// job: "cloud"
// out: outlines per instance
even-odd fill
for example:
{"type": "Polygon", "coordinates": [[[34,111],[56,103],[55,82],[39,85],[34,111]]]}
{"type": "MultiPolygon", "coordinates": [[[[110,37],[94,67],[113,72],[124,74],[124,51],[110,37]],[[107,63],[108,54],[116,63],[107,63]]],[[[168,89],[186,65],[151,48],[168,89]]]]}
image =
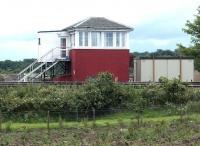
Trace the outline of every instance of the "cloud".
{"type": "Polygon", "coordinates": [[[146,49],[151,50],[161,46],[161,49],[170,48],[174,48],[176,44],[186,40],[184,35],[181,30],[187,20],[192,19],[199,4],[199,0],[174,0],[168,0],[166,1],[156,0],[82,0],[10,0],[0,1],[0,16],[1,20],[0,35],[0,60],[7,58],[8,59],[21,59],[31,57],[31,53],[33,57],[37,56],[37,43],[35,43],[37,36],[36,32],[42,30],[54,30],[61,29],[88,17],[95,16],[106,17],[109,19],[134,27],[135,31],[131,35],[130,45],[132,50],[138,47],[141,52],[146,49]],[[28,47],[29,52],[26,51],[28,47]],[[9,53],[14,51],[16,53],[9,53]],[[19,53],[22,49],[23,51],[19,53]]]}

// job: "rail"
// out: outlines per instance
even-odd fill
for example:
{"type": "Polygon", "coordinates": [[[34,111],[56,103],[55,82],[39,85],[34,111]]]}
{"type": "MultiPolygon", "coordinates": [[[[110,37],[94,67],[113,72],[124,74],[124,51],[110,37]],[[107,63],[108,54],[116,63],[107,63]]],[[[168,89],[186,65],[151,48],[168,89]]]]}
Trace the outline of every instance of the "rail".
{"type": "Polygon", "coordinates": [[[46,53],[41,57],[36,60],[24,69],[17,75],[19,83],[21,81],[22,81],[31,74],[43,65],[45,61],[46,62],[53,62],[57,59],[66,59],[66,57],[68,54],[69,48],[64,49],[59,47],[57,47],[52,49],[46,53]],[[38,67],[33,67],[38,63],[41,63],[40,65],[36,66],[38,67]],[[23,75],[27,72],[29,73],[27,75],[23,75]],[[64,51],[65,51],[65,53],[61,52],[64,51]],[[42,64],[41,62],[43,62],[42,64]]]}
{"type": "MultiPolygon", "coordinates": [[[[80,82],[64,81],[42,81],[26,82],[10,81],[1,81],[0,84],[0,86],[16,86],[25,85],[23,86],[30,85],[80,85],[84,84],[84,82],[80,82]]],[[[129,82],[125,83],[120,83],[124,85],[137,86],[148,86],[152,84],[152,82],[129,82]]],[[[189,87],[196,88],[200,88],[200,82],[185,82],[185,84],[189,87]]],[[[158,84],[158,85],[162,83],[156,82],[153,84],[158,84]]]]}

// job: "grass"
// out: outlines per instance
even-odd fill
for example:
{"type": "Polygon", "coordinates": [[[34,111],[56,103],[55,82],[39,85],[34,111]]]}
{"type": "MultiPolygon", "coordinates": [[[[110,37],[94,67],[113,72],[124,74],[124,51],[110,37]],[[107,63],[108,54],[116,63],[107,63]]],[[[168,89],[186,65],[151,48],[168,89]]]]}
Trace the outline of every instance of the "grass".
{"type": "MultiPolygon", "coordinates": [[[[136,122],[137,120],[137,114],[129,111],[122,111],[124,112],[116,113],[112,114],[101,117],[97,117],[95,120],[95,122],[96,126],[100,127],[104,126],[108,123],[113,126],[118,124],[120,119],[121,121],[122,119],[123,123],[128,124],[132,121],[136,122]]],[[[165,110],[167,109],[161,109],[157,110],[145,110],[141,118],[143,122],[159,122],[164,121],[169,122],[175,120],[180,119],[180,116],[176,114],[170,114],[165,110]]],[[[24,129],[43,129],[47,128],[47,122],[43,121],[44,122],[36,122],[32,123],[26,122],[19,122],[9,121],[2,124],[2,129],[6,129],[9,125],[9,129],[12,130],[20,130],[20,131],[24,129]]],[[[79,122],[73,121],[66,121],[64,120],[62,121],[63,127],[69,128],[78,127],[83,127],[85,126],[85,122],[87,122],[87,125],[90,126],[94,123],[93,122],[92,120],[85,121],[83,120],[79,122]]],[[[50,120],[50,128],[54,129],[55,128],[59,128],[60,126],[59,121],[52,120],[51,122],[50,120]]],[[[200,114],[197,114],[193,113],[188,116],[188,118],[196,120],[200,120],[200,114]]]]}
{"type": "Polygon", "coordinates": [[[95,122],[91,120],[87,121],[87,120],[78,122],[74,121],[60,121],[53,119],[50,123],[50,128],[51,129],[47,130],[47,123],[45,122],[26,123],[20,122],[8,121],[2,124],[3,129],[0,133],[0,145],[7,146],[16,145],[30,145],[45,146],[49,145],[54,146],[99,146],[124,146],[153,145],[157,146],[164,145],[192,145],[197,146],[200,142],[200,114],[196,113],[185,115],[181,120],[179,114],[174,113],[167,109],[153,109],[151,110],[145,110],[140,119],[140,123],[138,124],[137,114],[129,111],[124,111],[96,118],[95,122]]]}

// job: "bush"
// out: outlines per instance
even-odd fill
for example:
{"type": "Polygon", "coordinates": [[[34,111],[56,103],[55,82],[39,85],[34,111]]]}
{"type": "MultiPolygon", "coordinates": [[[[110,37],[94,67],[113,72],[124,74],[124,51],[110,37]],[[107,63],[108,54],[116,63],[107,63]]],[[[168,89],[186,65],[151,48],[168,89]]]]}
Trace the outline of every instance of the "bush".
{"type": "Polygon", "coordinates": [[[3,75],[1,73],[0,75],[0,81],[4,81],[5,80],[3,75]]]}
{"type": "Polygon", "coordinates": [[[15,87],[0,87],[0,108],[2,112],[10,113],[10,116],[16,116],[15,112],[28,111],[35,111],[40,114],[48,112],[47,110],[59,111],[63,110],[68,111],[82,110],[86,111],[86,112],[95,108],[96,110],[114,108],[120,108],[139,109],[137,110],[143,109],[147,106],[153,105],[153,106],[157,105],[176,104],[185,104],[189,101],[200,101],[200,89],[195,89],[189,88],[183,83],[176,79],[172,80],[167,80],[165,77],[160,79],[161,84],[152,84],[146,87],[136,88],[131,85],[126,85],[114,82],[112,74],[106,72],[98,74],[97,78],[89,79],[81,86],[61,86],[47,85],[43,86],[39,85],[19,86],[15,87]]]}
{"type": "Polygon", "coordinates": [[[147,99],[148,103],[148,104],[157,105],[164,105],[167,103],[180,104],[184,104],[188,102],[191,98],[193,94],[193,91],[190,95],[189,93],[190,91],[186,84],[177,79],[170,80],[166,78],[162,77],[159,79],[160,83],[161,84],[153,84],[147,87],[143,90],[143,94],[142,96],[147,99]]]}
{"type": "Polygon", "coordinates": [[[186,106],[187,106],[188,113],[189,112],[193,112],[200,113],[200,101],[197,101],[193,102],[195,101],[192,101],[188,102],[186,106]]]}

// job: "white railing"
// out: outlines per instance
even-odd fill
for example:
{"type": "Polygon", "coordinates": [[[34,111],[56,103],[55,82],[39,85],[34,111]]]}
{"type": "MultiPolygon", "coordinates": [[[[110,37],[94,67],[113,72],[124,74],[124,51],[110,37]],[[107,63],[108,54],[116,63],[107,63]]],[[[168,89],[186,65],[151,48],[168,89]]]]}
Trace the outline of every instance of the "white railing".
{"type": "Polygon", "coordinates": [[[52,49],[46,53],[41,57],[36,60],[31,64],[21,71],[18,75],[18,81],[26,81],[27,78],[36,71],[44,65],[45,63],[50,62],[55,62],[56,60],[65,59],[63,60],[68,59],[69,52],[69,48],[65,49],[57,47],[57,48],[52,49]],[[36,66],[37,63],[41,63],[40,64],[36,66]],[[28,73],[25,76],[25,74],[27,71],[28,73]]]}

